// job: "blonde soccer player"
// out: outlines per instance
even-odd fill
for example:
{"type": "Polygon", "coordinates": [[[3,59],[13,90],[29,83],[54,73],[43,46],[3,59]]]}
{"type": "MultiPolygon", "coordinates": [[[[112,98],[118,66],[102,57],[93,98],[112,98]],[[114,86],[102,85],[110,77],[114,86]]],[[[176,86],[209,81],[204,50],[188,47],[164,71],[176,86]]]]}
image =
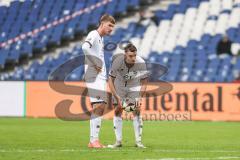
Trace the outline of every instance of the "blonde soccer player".
{"type": "Polygon", "coordinates": [[[89,148],[102,148],[105,146],[100,143],[99,138],[99,134],[101,126],[102,117],[104,110],[106,106],[106,89],[107,81],[106,68],[104,58],[104,42],[103,37],[109,35],[113,31],[115,24],[115,19],[110,15],[106,14],[101,17],[99,27],[95,30],[91,31],[87,36],[82,46],[83,51],[85,55],[85,78],[86,85],[88,89],[88,93],[93,110],[91,114],[90,123],[90,141],[88,145],[89,148]]]}

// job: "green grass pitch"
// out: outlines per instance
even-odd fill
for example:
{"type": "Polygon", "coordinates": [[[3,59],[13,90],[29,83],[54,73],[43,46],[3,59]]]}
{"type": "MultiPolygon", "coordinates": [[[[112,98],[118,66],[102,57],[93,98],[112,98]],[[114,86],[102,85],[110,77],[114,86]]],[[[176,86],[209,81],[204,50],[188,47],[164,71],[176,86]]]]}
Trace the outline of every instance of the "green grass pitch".
{"type": "MultiPolygon", "coordinates": [[[[234,122],[176,122],[144,121],[143,142],[147,147],[147,149],[139,149],[134,147],[134,135],[133,126],[131,121],[124,121],[123,128],[123,147],[119,149],[88,149],[87,146],[89,138],[89,121],[78,121],[72,122],[55,119],[39,119],[17,118],[0,118],[0,160],[50,160],[68,160],[101,159],[109,159],[126,160],[124,159],[141,160],[145,159],[152,160],[183,160],[232,159],[240,160],[240,123],[234,122]]],[[[103,144],[110,144],[114,142],[114,137],[112,121],[108,120],[104,120],[102,124],[100,139],[103,144]]]]}

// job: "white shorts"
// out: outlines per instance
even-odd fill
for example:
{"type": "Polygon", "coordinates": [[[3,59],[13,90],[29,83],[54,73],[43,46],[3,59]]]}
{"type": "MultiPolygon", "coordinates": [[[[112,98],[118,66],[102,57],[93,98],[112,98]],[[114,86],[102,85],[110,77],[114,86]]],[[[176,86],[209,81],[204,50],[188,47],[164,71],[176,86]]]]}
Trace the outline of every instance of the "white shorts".
{"type": "Polygon", "coordinates": [[[96,80],[92,79],[85,80],[87,88],[88,88],[88,95],[90,98],[90,102],[93,103],[98,103],[102,102],[106,103],[106,89],[107,81],[104,79],[96,78],[96,80]]]}

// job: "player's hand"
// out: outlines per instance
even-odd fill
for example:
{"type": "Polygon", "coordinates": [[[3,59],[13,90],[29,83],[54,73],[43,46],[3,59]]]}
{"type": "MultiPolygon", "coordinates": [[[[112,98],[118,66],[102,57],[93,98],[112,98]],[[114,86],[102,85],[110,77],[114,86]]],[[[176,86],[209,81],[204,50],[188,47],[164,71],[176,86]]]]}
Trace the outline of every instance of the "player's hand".
{"type": "Polygon", "coordinates": [[[98,73],[102,72],[102,68],[97,66],[95,66],[95,68],[97,72],[98,73]]]}
{"type": "Polygon", "coordinates": [[[142,104],[142,98],[138,98],[140,99],[137,99],[136,104],[137,104],[137,108],[140,108],[142,104]]]}
{"type": "Polygon", "coordinates": [[[120,97],[118,95],[116,98],[118,105],[118,107],[122,109],[123,107],[122,106],[122,102],[120,97]]]}
{"type": "Polygon", "coordinates": [[[116,112],[121,113],[123,110],[123,108],[119,105],[115,108],[116,112]]]}
{"type": "Polygon", "coordinates": [[[118,106],[117,104],[116,111],[118,112],[122,112],[123,109],[121,99],[118,95],[116,98],[117,102],[118,106]]]}

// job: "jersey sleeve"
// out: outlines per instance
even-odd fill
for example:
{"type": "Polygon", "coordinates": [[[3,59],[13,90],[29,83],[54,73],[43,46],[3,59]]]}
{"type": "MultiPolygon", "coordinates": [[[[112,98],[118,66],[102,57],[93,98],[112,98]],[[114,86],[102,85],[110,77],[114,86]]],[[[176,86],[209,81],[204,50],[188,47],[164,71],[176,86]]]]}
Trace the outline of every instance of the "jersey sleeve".
{"type": "Polygon", "coordinates": [[[120,66],[120,57],[116,57],[116,59],[115,57],[112,63],[111,70],[110,68],[109,76],[114,77],[112,78],[116,78],[118,70],[120,66]]]}
{"type": "Polygon", "coordinates": [[[94,32],[90,32],[86,38],[84,43],[88,43],[90,46],[91,49],[93,45],[96,38],[96,34],[94,32]]]}
{"type": "Polygon", "coordinates": [[[95,39],[96,41],[97,35],[96,36],[95,32],[90,32],[85,40],[85,41],[82,46],[83,51],[86,57],[90,62],[96,66],[99,66],[97,67],[101,68],[103,63],[98,57],[99,57],[98,53],[99,54],[95,49],[93,45],[94,45],[95,39]]]}
{"type": "Polygon", "coordinates": [[[148,72],[147,67],[145,61],[141,61],[143,62],[139,63],[140,77],[141,81],[143,79],[145,79],[149,77],[149,70],[148,72]]]}

